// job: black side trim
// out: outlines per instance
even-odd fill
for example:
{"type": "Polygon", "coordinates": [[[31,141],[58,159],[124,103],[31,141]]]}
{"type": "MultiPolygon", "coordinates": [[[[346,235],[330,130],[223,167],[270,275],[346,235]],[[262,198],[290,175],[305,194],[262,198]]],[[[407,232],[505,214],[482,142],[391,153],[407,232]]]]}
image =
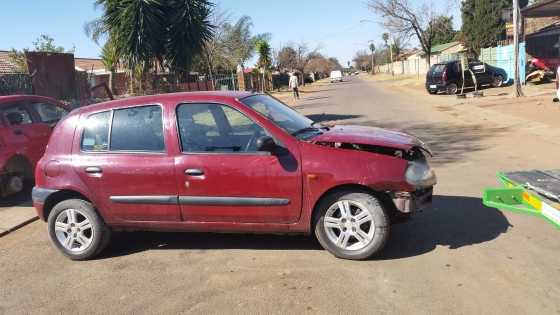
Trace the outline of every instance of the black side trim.
{"type": "Polygon", "coordinates": [[[287,205],[291,202],[289,199],[275,198],[268,198],[246,197],[211,197],[189,196],[179,196],[179,204],[186,205],[217,205],[240,206],[272,206],[287,205]]]}
{"type": "Polygon", "coordinates": [[[177,196],[110,196],[110,200],[115,203],[138,204],[158,204],[162,205],[169,204],[177,204],[178,202],[177,196]]]}
{"type": "Polygon", "coordinates": [[[58,190],[49,189],[41,188],[35,186],[32,190],[32,198],[33,202],[39,203],[43,203],[44,204],[47,198],[52,194],[58,191],[58,190]]]}

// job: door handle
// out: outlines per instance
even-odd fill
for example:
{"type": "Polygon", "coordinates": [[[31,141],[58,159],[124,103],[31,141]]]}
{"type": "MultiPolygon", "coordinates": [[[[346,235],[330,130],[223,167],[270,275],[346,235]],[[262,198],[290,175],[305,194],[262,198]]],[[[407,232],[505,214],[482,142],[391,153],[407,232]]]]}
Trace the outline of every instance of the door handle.
{"type": "Polygon", "coordinates": [[[185,172],[186,175],[191,176],[200,176],[204,175],[204,171],[203,171],[200,169],[186,169],[185,172]]]}
{"type": "Polygon", "coordinates": [[[85,168],[85,172],[89,174],[98,174],[102,173],[102,169],[99,167],[94,166],[90,166],[85,168]]]}

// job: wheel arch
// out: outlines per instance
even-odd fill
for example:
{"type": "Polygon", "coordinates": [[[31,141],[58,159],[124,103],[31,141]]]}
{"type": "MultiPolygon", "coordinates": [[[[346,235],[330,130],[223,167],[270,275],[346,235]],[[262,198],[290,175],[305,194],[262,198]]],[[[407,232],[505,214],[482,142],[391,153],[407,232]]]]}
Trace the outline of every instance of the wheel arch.
{"type": "Polygon", "coordinates": [[[315,227],[317,216],[320,210],[319,207],[322,201],[329,196],[333,194],[338,193],[342,191],[361,192],[369,194],[375,196],[387,210],[391,212],[396,210],[393,202],[389,195],[385,192],[375,190],[367,186],[359,184],[342,184],[333,187],[324,192],[315,202],[313,206],[312,211],[310,218],[311,222],[310,223],[311,231],[313,231],[315,227]]]}
{"type": "MultiPolygon", "coordinates": [[[[43,218],[47,221],[50,213],[55,206],[59,203],[65,200],[72,199],[80,199],[92,203],[89,198],[77,191],[68,189],[60,190],[50,195],[45,201],[43,208],[43,218]]],[[[95,211],[99,214],[99,213],[96,209],[95,211]]]]}

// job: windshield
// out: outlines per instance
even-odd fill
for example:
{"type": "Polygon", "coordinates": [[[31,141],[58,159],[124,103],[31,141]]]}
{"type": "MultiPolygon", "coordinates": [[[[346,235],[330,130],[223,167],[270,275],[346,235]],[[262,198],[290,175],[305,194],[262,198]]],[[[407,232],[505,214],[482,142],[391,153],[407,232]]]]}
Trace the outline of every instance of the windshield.
{"type": "Polygon", "coordinates": [[[314,135],[321,133],[319,129],[313,127],[313,121],[279,101],[267,95],[260,94],[247,97],[239,100],[244,104],[252,108],[272,121],[281,128],[290,134],[298,136],[301,135],[309,137],[310,134],[314,135]]]}

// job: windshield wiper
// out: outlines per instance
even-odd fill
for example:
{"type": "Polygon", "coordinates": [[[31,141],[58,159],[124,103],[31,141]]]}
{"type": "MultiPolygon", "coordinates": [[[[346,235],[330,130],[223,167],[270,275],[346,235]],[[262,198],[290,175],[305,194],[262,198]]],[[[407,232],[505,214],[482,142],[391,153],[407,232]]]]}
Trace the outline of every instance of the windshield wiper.
{"type": "Polygon", "coordinates": [[[292,133],[293,136],[296,136],[304,133],[313,131],[320,132],[318,128],[309,126],[311,127],[306,127],[298,130],[292,133]]]}

